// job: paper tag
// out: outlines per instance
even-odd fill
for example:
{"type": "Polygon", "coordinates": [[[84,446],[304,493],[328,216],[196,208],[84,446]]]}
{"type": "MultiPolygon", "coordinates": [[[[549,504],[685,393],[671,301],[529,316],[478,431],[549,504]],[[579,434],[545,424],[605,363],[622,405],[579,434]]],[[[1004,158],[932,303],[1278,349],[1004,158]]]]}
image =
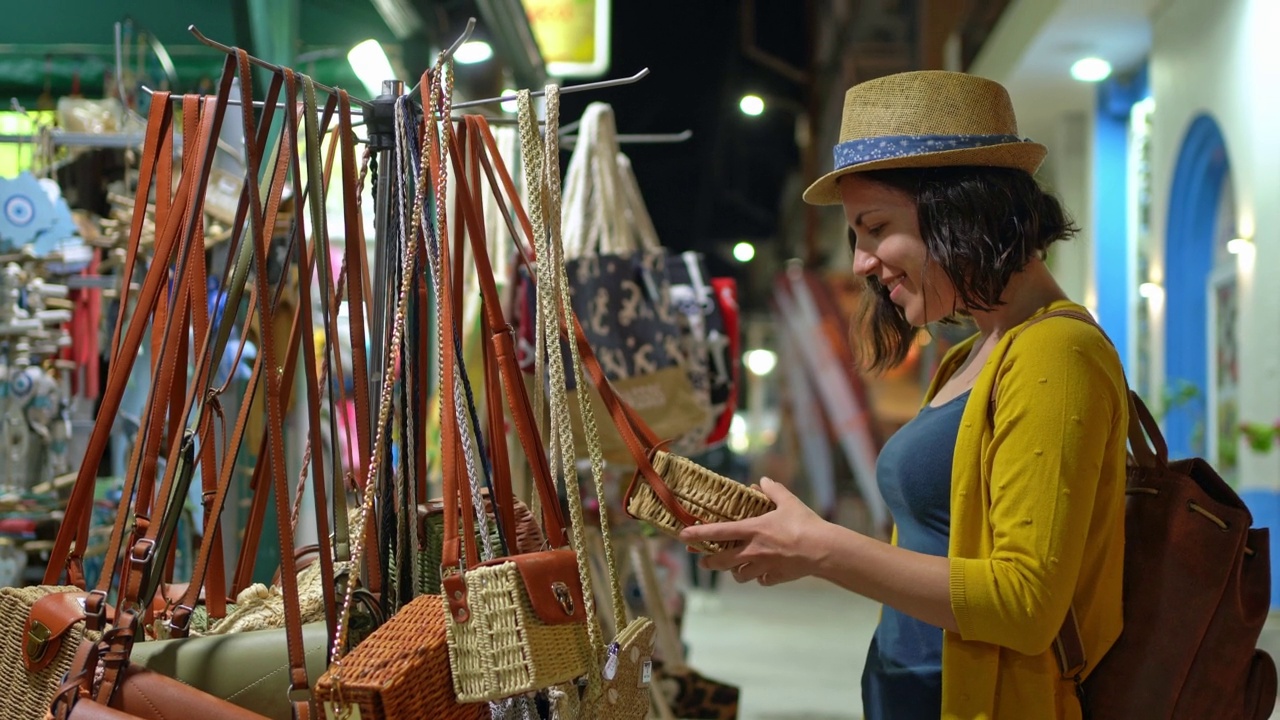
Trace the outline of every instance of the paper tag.
{"type": "Polygon", "coordinates": [[[341,705],[332,701],[324,703],[326,720],[361,720],[361,713],[358,705],[341,705]]]}
{"type": "Polygon", "coordinates": [[[640,686],[644,687],[650,684],[652,676],[652,660],[646,660],[642,668],[640,686]]]}
{"type": "Polygon", "coordinates": [[[619,663],[618,653],[619,649],[618,643],[613,643],[609,648],[605,665],[603,669],[603,676],[606,681],[613,680],[616,676],[619,663]]]}

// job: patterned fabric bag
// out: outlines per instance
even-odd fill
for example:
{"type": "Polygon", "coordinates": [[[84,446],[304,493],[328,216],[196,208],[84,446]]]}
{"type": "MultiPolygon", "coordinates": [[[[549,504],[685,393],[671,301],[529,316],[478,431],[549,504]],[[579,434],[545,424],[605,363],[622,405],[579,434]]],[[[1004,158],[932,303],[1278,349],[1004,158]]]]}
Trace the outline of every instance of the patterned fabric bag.
{"type": "MultiPolygon", "coordinates": [[[[687,436],[706,438],[710,406],[704,363],[690,363],[682,321],[672,302],[668,272],[669,256],[652,235],[640,236],[633,225],[620,168],[612,108],[605,104],[593,102],[582,117],[579,138],[565,177],[563,215],[565,257],[572,303],[590,343],[615,388],[663,440],[679,441],[687,436]]],[[[518,310],[526,372],[533,370],[534,331],[537,326],[533,284],[525,277],[518,310]]],[[[606,424],[600,428],[602,446],[606,460],[625,465],[633,462],[619,434],[606,424]]],[[[581,418],[571,394],[577,391],[570,378],[570,406],[575,438],[583,438],[581,418]]],[[[597,415],[607,416],[607,410],[592,387],[591,393],[597,415]]],[[[586,447],[578,446],[578,457],[586,457],[586,447]]]]}

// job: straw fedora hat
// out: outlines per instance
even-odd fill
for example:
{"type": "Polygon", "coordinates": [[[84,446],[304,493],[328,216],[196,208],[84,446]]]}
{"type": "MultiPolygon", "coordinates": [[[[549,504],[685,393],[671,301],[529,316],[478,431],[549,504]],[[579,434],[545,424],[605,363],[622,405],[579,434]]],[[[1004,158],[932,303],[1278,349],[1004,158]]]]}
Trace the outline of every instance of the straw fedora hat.
{"type": "Polygon", "coordinates": [[[1015,168],[1034,174],[1048,151],[1043,145],[1019,137],[1012,104],[1005,87],[993,81],[963,73],[942,71],[915,71],[886,76],[855,85],[846,92],[839,140],[834,149],[834,169],[813,183],[802,196],[811,205],[834,205],[842,202],[836,181],[848,173],[894,168],[954,166],[979,166],[1015,168]]]}

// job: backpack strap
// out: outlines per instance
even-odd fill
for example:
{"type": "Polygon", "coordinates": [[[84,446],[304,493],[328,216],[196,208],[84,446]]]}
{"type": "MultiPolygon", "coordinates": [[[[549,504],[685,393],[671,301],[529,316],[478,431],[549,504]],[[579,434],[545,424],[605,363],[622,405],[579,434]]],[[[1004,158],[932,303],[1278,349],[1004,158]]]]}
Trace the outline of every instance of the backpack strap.
{"type": "MultiPolygon", "coordinates": [[[[1126,387],[1129,415],[1127,433],[1132,457],[1136,464],[1146,467],[1165,466],[1168,458],[1167,445],[1152,415],[1139,396],[1126,387]]],[[[1082,684],[1084,671],[1088,664],[1074,609],[1069,607],[1067,615],[1053,645],[1063,677],[1075,682],[1077,694],[1083,705],[1084,697],[1082,684]]],[[[1053,317],[1069,317],[1086,323],[1096,328],[1110,342],[1109,337],[1092,316],[1074,309],[1059,309],[1040,314],[1028,320],[1018,332],[1024,331],[1030,326],[1053,317]]],[[[993,388],[989,404],[988,418],[994,423],[998,385],[993,388]]]]}

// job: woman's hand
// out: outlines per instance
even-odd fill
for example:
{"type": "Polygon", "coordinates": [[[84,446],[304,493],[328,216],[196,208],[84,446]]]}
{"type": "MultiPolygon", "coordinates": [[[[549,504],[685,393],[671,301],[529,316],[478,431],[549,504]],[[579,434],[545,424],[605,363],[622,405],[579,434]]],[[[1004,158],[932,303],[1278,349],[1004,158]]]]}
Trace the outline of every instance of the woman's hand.
{"type": "Polygon", "coordinates": [[[736,545],[732,548],[704,558],[700,563],[704,569],[732,571],[734,578],[741,583],[756,580],[762,585],[777,585],[814,574],[826,551],[823,540],[826,522],[782,485],[768,478],[763,478],[759,488],[777,505],[776,509],[760,516],[740,521],[707,524],[686,528],[680,535],[681,541],[688,543],[711,541],[736,545]]]}

